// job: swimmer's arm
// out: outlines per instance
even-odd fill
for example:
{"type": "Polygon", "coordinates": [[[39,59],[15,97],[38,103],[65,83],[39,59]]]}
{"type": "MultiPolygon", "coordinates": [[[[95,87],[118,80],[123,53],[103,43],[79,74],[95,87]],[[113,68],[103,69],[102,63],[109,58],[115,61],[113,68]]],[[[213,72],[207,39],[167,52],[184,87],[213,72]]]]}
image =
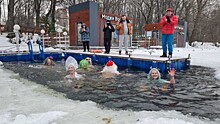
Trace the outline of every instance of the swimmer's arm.
{"type": "Polygon", "coordinates": [[[175,82],[174,73],[173,75],[169,75],[170,77],[170,82],[169,80],[170,86],[170,87],[174,92],[175,88],[175,82]]]}
{"type": "MultiPolygon", "coordinates": [[[[170,79],[170,81],[168,81],[164,80],[164,84],[170,84],[170,85],[172,88],[175,84],[175,80],[174,79],[170,79]]],[[[173,78],[175,77],[171,77],[169,78],[173,78]]]]}
{"type": "Polygon", "coordinates": [[[174,76],[170,76],[170,84],[174,85],[175,83],[175,81],[174,76]]]}
{"type": "MultiPolygon", "coordinates": [[[[171,79],[170,80],[170,81],[163,80],[163,84],[168,84],[172,90],[175,90],[175,84],[175,80],[171,78],[174,78],[174,77],[170,77],[171,79]],[[173,80],[174,82],[172,82],[173,80]]],[[[161,91],[166,91],[167,87],[167,85],[165,85],[160,88],[164,90],[161,91]]]]}
{"type": "MultiPolygon", "coordinates": [[[[171,91],[174,91],[175,89],[175,83],[172,83],[169,81],[168,80],[166,84],[169,84],[169,89],[170,87],[171,91]]],[[[162,86],[161,90],[162,88],[163,90],[161,91],[166,91],[168,87],[166,86],[162,86]]]]}
{"type": "Polygon", "coordinates": [[[89,68],[94,69],[95,69],[95,66],[91,65],[89,65],[89,68]]]}
{"type": "Polygon", "coordinates": [[[175,78],[174,80],[175,72],[176,72],[175,69],[170,69],[168,72],[168,73],[170,77],[170,84],[174,85],[175,83],[175,78]]]}
{"type": "Polygon", "coordinates": [[[123,74],[119,72],[115,73],[118,75],[122,75],[123,74]]]}

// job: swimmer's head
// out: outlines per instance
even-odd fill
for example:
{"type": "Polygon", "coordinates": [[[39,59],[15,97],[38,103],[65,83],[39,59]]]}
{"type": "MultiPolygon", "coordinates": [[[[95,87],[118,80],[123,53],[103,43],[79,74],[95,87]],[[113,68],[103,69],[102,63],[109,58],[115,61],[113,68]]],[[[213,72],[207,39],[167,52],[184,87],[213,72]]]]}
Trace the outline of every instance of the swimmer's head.
{"type": "Polygon", "coordinates": [[[161,79],[161,76],[159,70],[155,68],[152,68],[148,74],[148,79],[153,80],[161,79]]]}

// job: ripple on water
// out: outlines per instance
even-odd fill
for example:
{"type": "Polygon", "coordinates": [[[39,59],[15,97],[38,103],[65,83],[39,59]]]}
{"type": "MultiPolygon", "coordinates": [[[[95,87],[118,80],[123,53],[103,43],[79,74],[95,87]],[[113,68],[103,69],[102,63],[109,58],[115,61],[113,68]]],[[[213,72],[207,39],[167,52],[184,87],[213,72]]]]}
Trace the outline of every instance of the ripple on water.
{"type": "MultiPolygon", "coordinates": [[[[64,84],[63,77],[67,74],[63,65],[58,63],[57,66],[51,67],[43,67],[38,64],[32,64],[32,66],[28,63],[19,63],[20,66],[17,66],[17,63],[5,63],[5,68],[9,69],[15,72],[20,74],[20,76],[36,82],[40,84],[46,85],[60,92],[65,93],[68,98],[75,100],[79,100],[84,101],[91,100],[105,107],[128,110],[139,111],[146,110],[150,111],[169,110],[176,110],[181,112],[185,114],[190,114],[198,116],[206,117],[212,119],[216,118],[220,118],[220,96],[220,85],[218,80],[214,78],[214,70],[209,68],[202,67],[196,66],[192,66],[190,70],[183,71],[176,74],[176,87],[175,92],[161,93],[161,94],[149,92],[141,92],[137,84],[147,79],[147,75],[145,72],[139,71],[135,69],[120,69],[120,73],[128,73],[132,75],[128,76],[119,76],[114,79],[103,79],[98,72],[102,69],[102,66],[96,66],[97,70],[93,73],[86,73],[86,77],[84,81],[83,80],[84,85],[81,89],[77,90],[67,87],[64,84]]],[[[168,80],[168,76],[164,75],[162,77],[168,80]]]]}

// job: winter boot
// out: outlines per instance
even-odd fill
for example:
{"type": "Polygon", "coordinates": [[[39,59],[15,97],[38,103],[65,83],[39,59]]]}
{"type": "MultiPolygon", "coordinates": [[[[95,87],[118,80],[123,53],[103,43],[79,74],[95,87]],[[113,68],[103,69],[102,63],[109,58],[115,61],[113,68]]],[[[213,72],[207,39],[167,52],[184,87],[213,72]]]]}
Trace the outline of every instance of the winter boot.
{"type": "Polygon", "coordinates": [[[167,54],[166,53],[162,53],[164,54],[159,57],[167,57],[167,54]]]}
{"type": "Polygon", "coordinates": [[[167,57],[172,58],[172,53],[169,53],[169,56],[167,57]]]}
{"type": "Polygon", "coordinates": [[[125,54],[128,55],[128,51],[126,51],[125,54]]]}

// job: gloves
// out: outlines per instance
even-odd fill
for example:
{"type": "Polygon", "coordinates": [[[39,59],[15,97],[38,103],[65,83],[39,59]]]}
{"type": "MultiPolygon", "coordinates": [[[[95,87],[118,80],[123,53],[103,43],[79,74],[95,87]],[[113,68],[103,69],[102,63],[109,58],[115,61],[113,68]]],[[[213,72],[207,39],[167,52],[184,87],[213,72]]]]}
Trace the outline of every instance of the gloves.
{"type": "Polygon", "coordinates": [[[170,17],[168,16],[166,16],[167,22],[170,23],[171,21],[170,22],[170,17]]]}

